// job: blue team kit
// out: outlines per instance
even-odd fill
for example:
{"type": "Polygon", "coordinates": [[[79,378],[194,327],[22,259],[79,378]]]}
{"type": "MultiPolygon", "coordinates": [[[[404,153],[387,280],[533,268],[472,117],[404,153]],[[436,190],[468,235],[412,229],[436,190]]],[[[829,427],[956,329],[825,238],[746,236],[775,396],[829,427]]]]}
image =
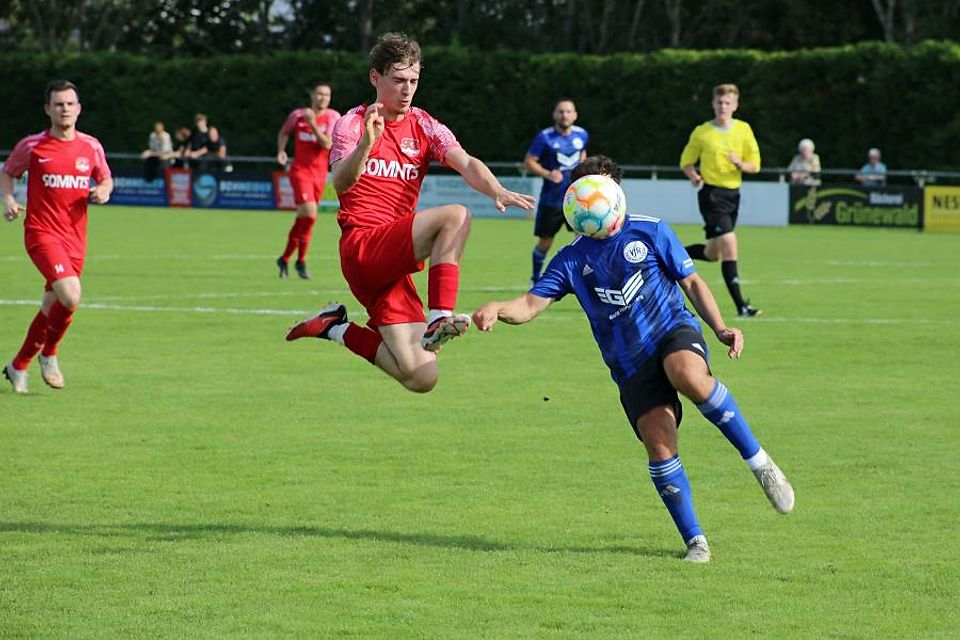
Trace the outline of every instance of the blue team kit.
{"type": "Polygon", "coordinates": [[[527,152],[528,154],[537,158],[543,168],[550,171],[560,169],[564,175],[564,180],[558,184],[548,180],[544,180],[540,196],[540,204],[543,206],[560,207],[565,192],[570,183],[570,172],[576,167],[580,160],[581,152],[586,149],[589,138],[587,131],[580,127],[573,126],[569,135],[561,134],[555,127],[544,128],[533,140],[527,152]]]}
{"type": "Polygon", "coordinates": [[[634,375],[642,363],[657,352],[658,345],[670,331],[681,326],[688,326],[700,331],[696,317],[686,308],[683,294],[676,282],[696,273],[693,262],[669,225],[657,218],[640,215],[629,215],[622,231],[602,241],[580,235],[557,253],[530,292],[540,297],[559,299],[570,293],[575,294],[589,320],[594,337],[615,382],[619,385],[634,375]]]}

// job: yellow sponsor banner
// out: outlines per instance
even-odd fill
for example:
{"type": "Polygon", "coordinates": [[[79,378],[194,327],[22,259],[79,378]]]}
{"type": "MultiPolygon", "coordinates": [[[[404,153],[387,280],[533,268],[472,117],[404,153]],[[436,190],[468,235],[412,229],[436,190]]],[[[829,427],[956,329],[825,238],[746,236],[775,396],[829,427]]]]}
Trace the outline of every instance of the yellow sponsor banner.
{"type": "Polygon", "coordinates": [[[960,187],[942,186],[926,186],[924,190],[924,230],[960,232],[960,187]]]}

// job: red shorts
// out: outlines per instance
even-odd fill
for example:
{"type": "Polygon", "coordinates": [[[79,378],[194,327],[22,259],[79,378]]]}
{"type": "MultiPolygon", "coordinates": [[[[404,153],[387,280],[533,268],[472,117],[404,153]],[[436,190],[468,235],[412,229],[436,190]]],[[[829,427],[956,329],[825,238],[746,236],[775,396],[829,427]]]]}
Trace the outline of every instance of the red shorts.
{"type": "Polygon", "coordinates": [[[412,227],[414,216],[408,215],[386,224],[368,228],[354,228],[345,230],[340,240],[340,251],[342,272],[356,298],[366,309],[369,315],[368,325],[372,327],[393,324],[425,322],[422,300],[419,296],[411,275],[422,270],[425,264],[416,260],[413,247],[412,227]]]}
{"type": "Polygon", "coordinates": [[[80,277],[84,263],[84,256],[70,253],[63,243],[52,236],[45,235],[37,237],[27,237],[25,242],[28,255],[46,280],[45,290],[51,290],[53,282],[71,276],[80,277]]]}
{"type": "Polygon", "coordinates": [[[326,177],[325,173],[308,168],[293,167],[290,171],[289,177],[294,196],[295,204],[300,205],[307,203],[317,203],[321,201],[326,177]]]}

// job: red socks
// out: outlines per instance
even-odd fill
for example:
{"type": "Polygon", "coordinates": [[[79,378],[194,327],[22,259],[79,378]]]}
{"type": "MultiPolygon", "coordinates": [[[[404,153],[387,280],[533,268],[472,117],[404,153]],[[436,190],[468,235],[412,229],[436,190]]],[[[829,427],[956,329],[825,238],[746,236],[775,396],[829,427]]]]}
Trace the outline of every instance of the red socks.
{"type": "Polygon", "coordinates": [[[441,263],[430,266],[428,277],[428,308],[432,310],[441,310],[452,311],[456,305],[459,286],[459,265],[451,263],[441,263]]]}
{"type": "Polygon", "coordinates": [[[20,350],[12,360],[12,364],[15,369],[22,371],[27,369],[31,361],[43,347],[47,336],[48,317],[41,312],[43,311],[39,311],[30,325],[25,339],[20,350]]]}
{"type": "Polygon", "coordinates": [[[298,246],[298,261],[304,262],[312,235],[312,232],[316,219],[311,217],[300,218],[301,221],[302,219],[298,246]]]}
{"type": "Polygon", "coordinates": [[[54,301],[47,317],[48,323],[46,331],[46,340],[42,352],[43,356],[48,357],[56,354],[58,346],[68,328],[72,322],[73,316],[73,311],[68,309],[58,301],[54,301]]]}
{"type": "Polygon", "coordinates": [[[382,341],[382,338],[379,333],[367,327],[362,327],[354,323],[349,323],[343,337],[344,345],[352,352],[364,358],[372,364],[375,364],[376,353],[382,341]]]}
{"type": "Polygon", "coordinates": [[[298,261],[303,261],[305,257],[312,236],[312,232],[316,219],[311,217],[296,217],[294,222],[288,234],[288,240],[282,256],[283,260],[287,262],[294,252],[298,252],[298,261]]]}
{"type": "Polygon", "coordinates": [[[35,316],[28,329],[27,335],[19,351],[12,361],[13,367],[18,370],[26,370],[34,357],[42,350],[42,355],[46,357],[56,355],[59,344],[73,319],[73,312],[66,308],[58,301],[54,301],[50,309],[49,315],[44,315],[41,310],[35,316]]]}

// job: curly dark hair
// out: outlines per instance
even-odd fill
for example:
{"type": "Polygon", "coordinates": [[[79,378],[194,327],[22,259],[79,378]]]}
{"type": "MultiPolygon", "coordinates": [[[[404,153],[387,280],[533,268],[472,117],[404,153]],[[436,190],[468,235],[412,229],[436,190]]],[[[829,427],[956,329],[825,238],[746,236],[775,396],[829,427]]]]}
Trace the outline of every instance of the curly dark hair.
{"type": "Polygon", "coordinates": [[[396,32],[391,32],[381,35],[378,41],[372,48],[369,55],[371,68],[383,75],[387,74],[395,65],[404,65],[408,67],[421,62],[421,52],[419,44],[414,40],[405,34],[396,32]]]}
{"type": "Polygon", "coordinates": [[[622,179],[622,169],[609,157],[602,155],[595,155],[589,157],[576,166],[571,173],[571,181],[575,181],[581,177],[588,175],[603,175],[609,177],[619,184],[622,179]]]}

